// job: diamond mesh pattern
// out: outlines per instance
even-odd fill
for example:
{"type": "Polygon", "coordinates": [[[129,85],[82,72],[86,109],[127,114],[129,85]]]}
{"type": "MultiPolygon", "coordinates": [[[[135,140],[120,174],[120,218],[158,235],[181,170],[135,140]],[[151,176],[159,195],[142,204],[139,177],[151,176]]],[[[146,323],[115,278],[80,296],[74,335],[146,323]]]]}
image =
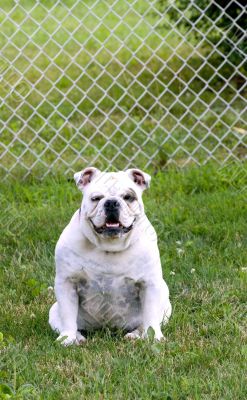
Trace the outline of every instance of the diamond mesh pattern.
{"type": "MultiPolygon", "coordinates": [[[[1,78],[0,85],[1,107],[0,127],[1,131],[0,154],[2,173],[5,178],[9,175],[25,177],[31,173],[42,178],[52,171],[67,174],[89,164],[104,168],[108,167],[125,168],[129,166],[160,169],[172,161],[181,167],[191,162],[201,165],[212,159],[223,165],[229,160],[246,159],[247,152],[246,103],[246,56],[242,47],[238,45],[241,38],[237,34],[230,39],[229,54],[223,53],[221,47],[208,39],[208,33],[212,29],[224,38],[225,33],[218,25],[216,20],[208,25],[208,32],[201,31],[200,23],[207,25],[207,7],[203,10],[192,0],[183,12],[176,6],[177,2],[166,2],[166,7],[161,7],[162,2],[141,0],[73,1],[36,2],[30,1],[7,2],[2,7],[0,17],[0,41],[1,49],[0,66],[1,78]],[[168,18],[171,7],[175,8],[179,16],[176,22],[168,18]],[[189,17],[195,9],[200,11],[200,18],[194,24],[189,17]],[[237,50],[239,56],[237,64],[231,61],[230,53],[237,50]],[[189,28],[183,30],[179,23],[181,19],[187,20],[189,28]]],[[[218,5],[220,19],[226,11],[218,5]]],[[[238,23],[229,17],[229,27],[238,23]]],[[[238,25],[238,29],[245,32],[246,28],[238,25]]],[[[247,11],[242,7],[240,15],[247,11]]]]}

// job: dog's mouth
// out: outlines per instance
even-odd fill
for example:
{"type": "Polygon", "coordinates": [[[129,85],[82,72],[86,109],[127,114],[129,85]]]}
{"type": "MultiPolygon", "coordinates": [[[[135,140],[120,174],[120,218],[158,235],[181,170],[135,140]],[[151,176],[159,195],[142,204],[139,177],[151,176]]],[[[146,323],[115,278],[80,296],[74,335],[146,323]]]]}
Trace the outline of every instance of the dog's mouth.
{"type": "Polygon", "coordinates": [[[120,221],[106,221],[103,226],[98,227],[94,224],[92,220],[90,218],[90,221],[96,233],[111,237],[116,236],[120,236],[129,232],[133,229],[134,224],[135,220],[133,221],[131,225],[127,227],[123,225],[122,225],[120,221]]]}

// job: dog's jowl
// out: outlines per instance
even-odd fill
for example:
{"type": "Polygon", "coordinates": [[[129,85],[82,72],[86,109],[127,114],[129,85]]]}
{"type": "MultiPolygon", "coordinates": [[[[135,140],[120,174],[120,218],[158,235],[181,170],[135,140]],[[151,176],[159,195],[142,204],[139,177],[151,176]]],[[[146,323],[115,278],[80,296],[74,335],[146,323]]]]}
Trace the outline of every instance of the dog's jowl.
{"type": "Polygon", "coordinates": [[[80,209],[76,211],[69,223],[62,233],[56,247],[55,253],[56,267],[55,290],[57,302],[51,307],[49,315],[49,322],[52,328],[59,333],[58,339],[63,345],[78,344],[86,340],[80,331],[88,331],[104,327],[124,329],[126,338],[145,338],[149,327],[153,328],[155,338],[159,340],[163,338],[161,327],[170,317],[171,311],[168,287],[163,279],[156,234],[154,229],[145,214],[142,198],[143,190],[148,187],[151,179],[149,175],[137,169],[117,172],[103,172],[91,167],[75,174],[75,180],[78,187],[83,193],[83,198],[80,209]]]}

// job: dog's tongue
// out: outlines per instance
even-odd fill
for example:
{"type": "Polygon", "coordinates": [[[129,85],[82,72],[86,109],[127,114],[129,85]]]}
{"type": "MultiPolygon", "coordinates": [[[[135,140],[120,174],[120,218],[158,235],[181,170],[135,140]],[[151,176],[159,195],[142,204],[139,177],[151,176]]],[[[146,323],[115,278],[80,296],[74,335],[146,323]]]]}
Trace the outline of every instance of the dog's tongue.
{"type": "Polygon", "coordinates": [[[118,222],[106,222],[106,227],[111,228],[115,228],[120,226],[120,223],[118,222]]]}

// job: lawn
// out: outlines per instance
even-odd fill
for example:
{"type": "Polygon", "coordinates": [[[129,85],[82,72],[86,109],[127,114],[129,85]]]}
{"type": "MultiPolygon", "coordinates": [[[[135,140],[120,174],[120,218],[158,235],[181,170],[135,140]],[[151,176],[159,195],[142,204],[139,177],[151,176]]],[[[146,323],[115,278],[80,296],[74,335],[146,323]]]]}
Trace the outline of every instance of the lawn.
{"type": "Polygon", "coordinates": [[[73,182],[61,176],[47,178],[42,182],[30,179],[24,182],[12,181],[0,184],[1,217],[0,240],[0,294],[1,312],[0,317],[1,383],[0,399],[100,399],[138,399],[183,400],[187,399],[234,400],[247,398],[246,365],[247,358],[246,325],[247,276],[246,235],[247,210],[246,203],[247,178],[245,166],[229,166],[220,170],[211,164],[200,168],[190,167],[181,171],[171,168],[154,175],[150,190],[143,196],[147,212],[157,231],[164,276],[170,289],[174,315],[163,331],[167,339],[166,343],[153,343],[151,336],[148,341],[126,342],[120,332],[113,336],[108,330],[91,334],[86,344],[81,347],[64,348],[55,342],[56,336],[48,325],[48,311],[55,298],[52,289],[54,277],[54,247],[59,235],[80,203],[80,194],[73,182]],[[3,392],[10,393],[8,398],[3,392]]]}

